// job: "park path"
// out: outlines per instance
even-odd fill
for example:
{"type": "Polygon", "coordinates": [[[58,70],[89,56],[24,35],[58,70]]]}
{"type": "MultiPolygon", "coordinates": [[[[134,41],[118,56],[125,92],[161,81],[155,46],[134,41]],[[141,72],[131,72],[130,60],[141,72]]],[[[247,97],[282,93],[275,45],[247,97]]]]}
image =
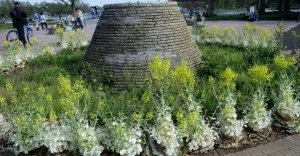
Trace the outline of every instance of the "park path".
{"type": "MultiPolygon", "coordinates": [[[[274,141],[258,145],[254,147],[248,149],[233,153],[229,154],[220,153],[220,152],[215,153],[216,155],[229,156],[300,156],[300,134],[294,134],[274,141]]],[[[206,25],[210,28],[212,25],[216,25],[220,28],[230,27],[234,26],[239,32],[248,21],[242,21],[230,20],[228,21],[206,21],[206,25]]],[[[34,32],[34,36],[38,39],[39,43],[47,42],[48,43],[54,43],[58,39],[56,35],[48,35],[48,31],[42,30],[37,31],[35,27],[33,27],[34,32]]],[[[256,25],[262,28],[269,28],[272,33],[277,26],[280,21],[275,21],[271,20],[269,21],[260,21],[250,22],[250,25],[256,25]]],[[[86,21],[87,28],[85,29],[85,33],[89,35],[90,39],[92,39],[98,20],[99,19],[90,19],[86,21]]],[[[5,41],[6,35],[9,30],[0,31],[0,52],[7,50],[3,46],[3,42],[5,41]]],[[[296,21],[285,21],[286,29],[284,30],[288,31],[300,24],[296,21]]],[[[49,22],[48,26],[50,27],[51,25],[49,22]]]]}

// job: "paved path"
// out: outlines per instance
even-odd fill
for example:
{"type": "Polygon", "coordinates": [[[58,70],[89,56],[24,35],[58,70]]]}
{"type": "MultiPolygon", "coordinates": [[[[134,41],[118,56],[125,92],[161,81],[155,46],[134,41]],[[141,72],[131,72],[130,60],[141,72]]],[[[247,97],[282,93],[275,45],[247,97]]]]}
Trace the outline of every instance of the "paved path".
{"type": "MultiPolygon", "coordinates": [[[[259,145],[258,146],[241,151],[225,155],[226,156],[300,156],[300,134],[294,134],[278,140],[271,142],[259,145]]],[[[233,26],[239,31],[241,30],[246,23],[246,21],[206,21],[207,27],[211,27],[212,25],[216,25],[222,28],[233,26]]],[[[39,43],[45,42],[52,43],[57,41],[57,35],[48,35],[48,31],[42,30],[36,31],[34,26],[33,28],[34,32],[34,36],[38,39],[39,43]]],[[[275,28],[280,21],[256,21],[254,22],[250,22],[251,25],[257,25],[261,28],[269,28],[272,33],[275,28]]],[[[87,29],[86,27],[85,31],[91,38],[95,30],[96,24],[97,26],[98,19],[91,19],[86,21],[87,29]]],[[[285,21],[286,31],[288,31],[293,28],[297,26],[299,23],[295,21],[285,21]]],[[[6,35],[8,31],[0,31],[0,41],[2,44],[5,40],[6,35]]],[[[0,51],[4,51],[2,45],[1,46],[0,51]]],[[[51,25],[49,23],[49,28],[51,25]]]]}
{"type": "Polygon", "coordinates": [[[264,144],[259,145],[255,147],[251,148],[241,151],[225,155],[226,156],[300,156],[300,134],[294,134],[278,140],[264,144]]]}

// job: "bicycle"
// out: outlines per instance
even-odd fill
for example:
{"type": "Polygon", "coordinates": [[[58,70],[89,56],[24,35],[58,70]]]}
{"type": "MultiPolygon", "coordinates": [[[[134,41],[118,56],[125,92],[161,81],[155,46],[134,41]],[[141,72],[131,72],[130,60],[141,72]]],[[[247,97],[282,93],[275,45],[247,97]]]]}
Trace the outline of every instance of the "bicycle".
{"type": "MultiPolygon", "coordinates": [[[[27,40],[29,44],[32,44],[32,41],[31,40],[33,36],[34,36],[33,31],[31,28],[29,24],[25,25],[27,26],[24,26],[24,30],[27,40]]],[[[17,30],[11,30],[7,33],[6,37],[6,40],[10,42],[12,42],[20,38],[18,38],[18,34],[17,30]]]]}
{"type": "MultiPolygon", "coordinates": [[[[73,21],[71,21],[72,25],[72,30],[76,30],[75,31],[78,29],[81,29],[79,22],[73,21]]],[[[86,24],[84,20],[82,20],[83,30],[86,28],[86,24]]]]}

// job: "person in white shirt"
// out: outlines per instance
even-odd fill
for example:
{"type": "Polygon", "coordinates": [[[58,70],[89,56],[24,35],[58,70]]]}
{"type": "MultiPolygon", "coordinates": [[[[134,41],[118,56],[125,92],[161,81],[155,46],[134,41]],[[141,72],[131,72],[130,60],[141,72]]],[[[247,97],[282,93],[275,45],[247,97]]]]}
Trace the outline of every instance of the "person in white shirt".
{"type": "Polygon", "coordinates": [[[44,28],[44,24],[47,32],[48,29],[45,15],[44,15],[42,11],[40,14],[40,20],[42,28],[43,30],[44,28]]]}
{"type": "Polygon", "coordinates": [[[77,21],[80,25],[81,29],[83,29],[83,25],[82,22],[83,24],[82,19],[82,12],[77,6],[76,10],[75,15],[76,13],[76,21],[75,21],[77,24],[77,21]]]}
{"type": "Polygon", "coordinates": [[[251,16],[249,17],[254,18],[254,11],[255,13],[254,3],[252,3],[250,7],[250,14],[251,16]]]}

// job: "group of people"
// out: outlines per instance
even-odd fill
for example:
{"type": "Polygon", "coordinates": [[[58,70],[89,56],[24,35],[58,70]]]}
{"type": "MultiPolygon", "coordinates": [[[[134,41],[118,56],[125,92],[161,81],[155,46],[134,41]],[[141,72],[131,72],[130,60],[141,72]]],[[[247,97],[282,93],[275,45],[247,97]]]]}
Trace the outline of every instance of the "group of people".
{"type": "MultiPolygon", "coordinates": [[[[26,12],[20,7],[20,3],[19,2],[15,2],[14,4],[15,6],[14,8],[10,10],[10,15],[12,19],[13,27],[17,29],[19,39],[23,44],[25,48],[27,43],[27,42],[25,38],[24,26],[26,26],[28,25],[27,16],[26,12]]],[[[47,31],[48,30],[47,21],[46,23],[46,18],[43,12],[40,13],[36,12],[33,17],[33,18],[35,21],[35,25],[38,31],[39,29],[39,27],[38,22],[40,21],[42,25],[42,29],[44,29],[44,25],[47,31]]],[[[82,11],[78,8],[76,8],[76,13],[75,11],[76,17],[76,18],[75,22],[80,24],[81,29],[83,29],[82,15],[82,11]]]]}
{"type": "Polygon", "coordinates": [[[245,14],[245,18],[250,21],[257,21],[258,19],[258,14],[257,10],[255,10],[254,4],[253,2],[248,10],[247,8],[247,12],[245,14]]]}
{"type": "Polygon", "coordinates": [[[40,15],[37,11],[33,16],[33,20],[35,21],[36,30],[39,30],[39,22],[40,20],[41,24],[43,30],[45,25],[45,27],[47,32],[48,28],[46,20],[46,18],[43,12],[40,13],[40,15]]]}
{"type": "Polygon", "coordinates": [[[93,20],[94,18],[99,16],[98,11],[98,6],[92,6],[91,8],[90,6],[90,10],[93,20]]]}

